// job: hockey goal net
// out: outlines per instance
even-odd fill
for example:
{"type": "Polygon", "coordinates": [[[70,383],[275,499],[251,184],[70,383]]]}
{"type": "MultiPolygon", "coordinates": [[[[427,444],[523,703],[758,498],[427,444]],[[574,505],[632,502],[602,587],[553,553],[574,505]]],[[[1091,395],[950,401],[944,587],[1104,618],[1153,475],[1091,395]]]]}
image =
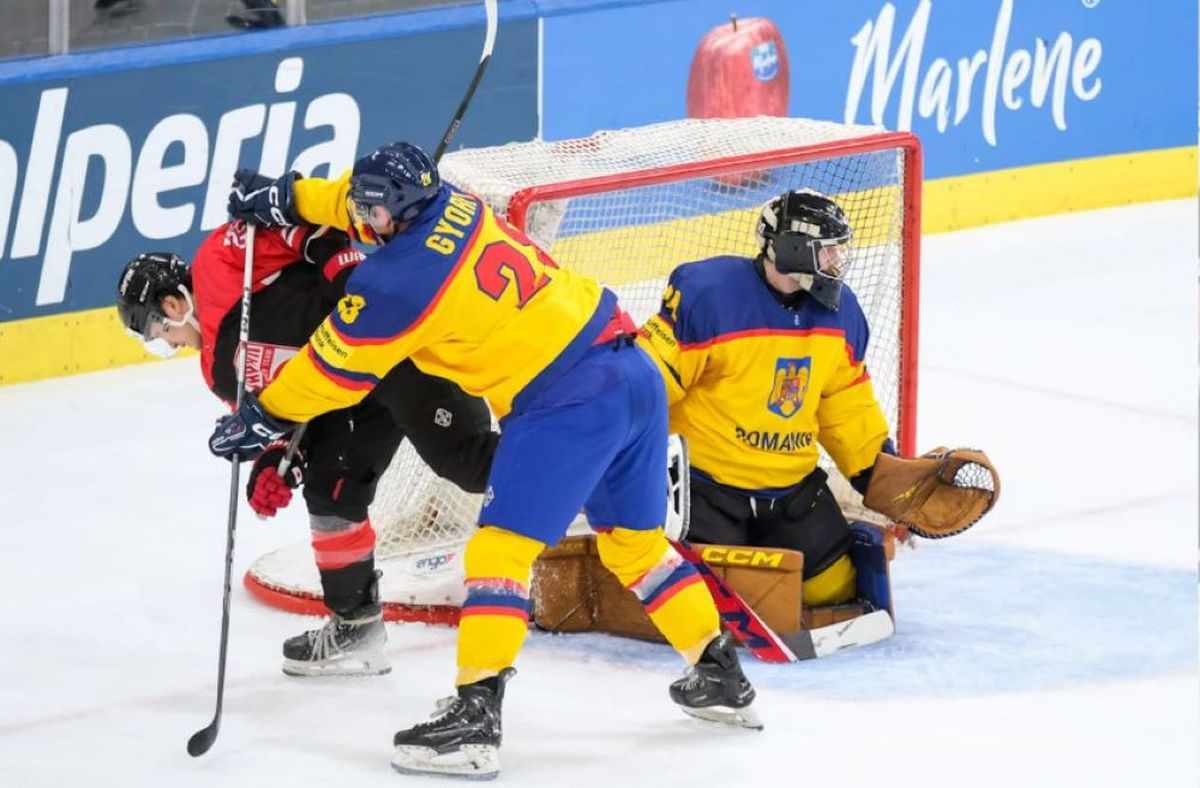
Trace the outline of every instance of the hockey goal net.
{"type": "MultiPolygon", "coordinates": [[[[686,120],[607,132],[576,140],[519,143],[450,153],[439,164],[444,179],[475,194],[551,253],[558,264],[590,275],[618,293],[622,304],[639,324],[657,310],[669,271],[683,262],[724,254],[755,255],[754,220],[762,203],[788,189],[811,188],[835,198],[844,208],[854,229],[847,278],[864,308],[872,333],[866,360],[877,394],[902,454],[912,454],[915,425],[918,254],[921,162],[919,144],[912,134],[883,132],[880,128],[799,119],[763,118],[686,120]]],[[[384,574],[380,589],[387,619],[453,623],[462,597],[461,548],[474,529],[481,499],[437,477],[405,442],[381,482],[370,514],[378,535],[377,561],[384,574]]],[[[297,612],[323,614],[319,580],[307,542],[262,556],[246,574],[246,585],[260,600],[297,612]]],[[[821,461],[846,512],[864,519],[876,520],[824,454],[821,461]]]]}

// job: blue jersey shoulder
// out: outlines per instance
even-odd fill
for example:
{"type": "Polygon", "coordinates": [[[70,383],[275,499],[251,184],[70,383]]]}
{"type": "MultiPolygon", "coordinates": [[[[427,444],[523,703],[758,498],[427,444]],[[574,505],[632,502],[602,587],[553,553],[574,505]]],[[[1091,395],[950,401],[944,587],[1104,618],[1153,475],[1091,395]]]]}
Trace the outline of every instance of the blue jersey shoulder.
{"type": "Polygon", "coordinates": [[[340,308],[334,319],[347,335],[368,338],[395,336],[410,327],[431,307],[467,249],[483,214],[483,208],[477,198],[451,191],[444,185],[435,203],[406,229],[367,257],[347,280],[346,291],[348,297],[360,299],[352,322],[345,322],[340,308]],[[466,212],[458,207],[469,203],[474,209],[466,212]]]}
{"type": "Polygon", "coordinates": [[[734,256],[722,256],[681,264],[670,275],[670,284],[678,294],[680,300],[675,329],[678,340],[687,344],[704,342],[726,332],[738,322],[739,305],[758,297],[756,290],[764,287],[755,270],[753,259],[734,256]]]}
{"type": "Polygon", "coordinates": [[[763,331],[799,331],[823,329],[841,332],[852,349],[856,361],[863,358],[869,337],[867,324],[857,297],[849,285],[842,284],[838,310],[827,309],[812,298],[802,298],[794,308],[783,305],[757,270],[753,259],[735,256],[722,256],[683,264],[672,273],[670,283],[679,294],[679,306],[675,328],[678,339],[685,344],[701,343],[744,332],[763,331]]]}

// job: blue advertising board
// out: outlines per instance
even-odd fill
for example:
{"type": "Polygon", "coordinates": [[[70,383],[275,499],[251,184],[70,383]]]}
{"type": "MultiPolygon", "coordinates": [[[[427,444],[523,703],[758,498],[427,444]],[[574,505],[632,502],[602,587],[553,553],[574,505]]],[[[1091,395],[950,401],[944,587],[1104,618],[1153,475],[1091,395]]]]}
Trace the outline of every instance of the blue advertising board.
{"type": "Polygon", "coordinates": [[[548,140],[584,136],[599,128],[619,128],[685,117],[688,76],[703,36],[736,13],[749,36],[749,20],[763,16],[775,24],[787,53],[791,73],[787,115],[875,125],[917,133],[925,150],[927,179],[1130,151],[1195,146],[1197,111],[1197,4],[1189,0],[1164,0],[1150,4],[1105,0],[907,0],[824,3],[757,0],[688,0],[674,3],[644,3],[547,18],[544,35],[545,58],[543,134],[548,140]]]}
{"type": "MultiPolygon", "coordinates": [[[[227,219],[225,204],[233,171],[247,166],[273,176],[294,168],[306,174],[337,175],[350,166],[361,151],[401,137],[433,148],[442,136],[477,62],[482,35],[477,27],[335,45],[289,46],[280,51],[76,75],[69,79],[26,80],[0,85],[6,109],[0,123],[0,317],[9,320],[110,305],[121,264],[149,247],[189,254],[206,233],[227,219]]],[[[463,124],[455,145],[478,146],[531,137],[536,130],[535,25],[530,22],[505,27],[506,47],[498,47],[484,87],[471,105],[472,123],[463,124]]]]}
{"type": "MultiPolygon", "coordinates": [[[[1151,5],[1118,0],[843,0],[501,0],[501,26],[490,67],[452,147],[474,147],[542,137],[556,140],[705,113],[756,114],[752,98],[762,96],[761,111],[916,131],[925,151],[925,228],[941,229],[1055,211],[1196,193],[1197,7],[1193,0],[1162,0],[1151,5]],[[744,64],[738,73],[722,73],[722,60],[744,64]]],[[[0,63],[0,368],[0,385],[141,359],[141,350],[118,334],[111,304],[122,264],[142,250],[174,251],[186,256],[224,219],[227,187],[236,168],[324,175],[341,172],[361,153],[397,137],[436,146],[476,66],[485,21],[481,2],[257,33],[0,63]]]]}

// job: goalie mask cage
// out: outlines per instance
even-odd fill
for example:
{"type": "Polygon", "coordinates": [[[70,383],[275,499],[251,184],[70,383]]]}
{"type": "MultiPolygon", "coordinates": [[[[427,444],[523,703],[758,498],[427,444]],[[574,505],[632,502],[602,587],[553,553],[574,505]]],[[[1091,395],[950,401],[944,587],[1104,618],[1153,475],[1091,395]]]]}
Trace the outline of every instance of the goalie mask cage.
{"type": "MultiPolygon", "coordinates": [[[[871,332],[866,362],[878,398],[902,456],[914,454],[921,168],[920,144],[912,134],[883,132],[880,128],[789,118],[760,118],[685,120],[596,134],[587,138],[555,142],[532,142],[454,152],[444,157],[439,168],[445,180],[484,199],[495,211],[546,249],[560,266],[586,273],[618,293],[622,305],[639,325],[658,309],[668,273],[680,263],[720,255],[755,256],[754,226],[762,203],[789,189],[812,188],[839,201],[853,227],[846,278],[864,309],[871,332]]],[[[405,441],[380,482],[370,516],[378,535],[376,561],[383,574],[379,590],[386,619],[455,623],[462,598],[462,547],[473,532],[482,496],[468,494],[433,474],[405,441]]],[[[260,601],[295,612],[324,615],[319,579],[308,542],[302,542],[261,557],[247,572],[244,584],[260,601]]],[[[849,516],[879,521],[822,452],[831,487],[849,516]]]]}

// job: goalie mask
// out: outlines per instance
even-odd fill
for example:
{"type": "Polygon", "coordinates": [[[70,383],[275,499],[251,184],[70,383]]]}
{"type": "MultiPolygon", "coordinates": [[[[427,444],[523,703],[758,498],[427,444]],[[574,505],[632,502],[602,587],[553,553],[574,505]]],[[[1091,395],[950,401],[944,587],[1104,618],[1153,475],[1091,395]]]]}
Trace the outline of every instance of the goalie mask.
{"type": "Polygon", "coordinates": [[[186,262],[176,254],[158,252],[141,254],[125,266],[118,283],[117,304],[118,315],[127,332],[144,343],[147,351],[164,358],[171,357],[178,351],[178,347],[169,343],[165,336],[167,328],[190,325],[198,331],[199,327],[191,294],[191,275],[186,262]],[[163,311],[159,301],[169,294],[185,299],[188,307],[186,314],[178,319],[171,319],[163,311]]]}
{"type": "Polygon", "coordinates": [[[836,202],[810,189],[786,192],[763,204],[756,228],[756,237],[763,255],[774,264],[777,271],[792,278],[822,305],[832,310],[838,310],[842,282],[847,268],[843,247],[852,239],[852,232],[845,214],[836,202]]]}

